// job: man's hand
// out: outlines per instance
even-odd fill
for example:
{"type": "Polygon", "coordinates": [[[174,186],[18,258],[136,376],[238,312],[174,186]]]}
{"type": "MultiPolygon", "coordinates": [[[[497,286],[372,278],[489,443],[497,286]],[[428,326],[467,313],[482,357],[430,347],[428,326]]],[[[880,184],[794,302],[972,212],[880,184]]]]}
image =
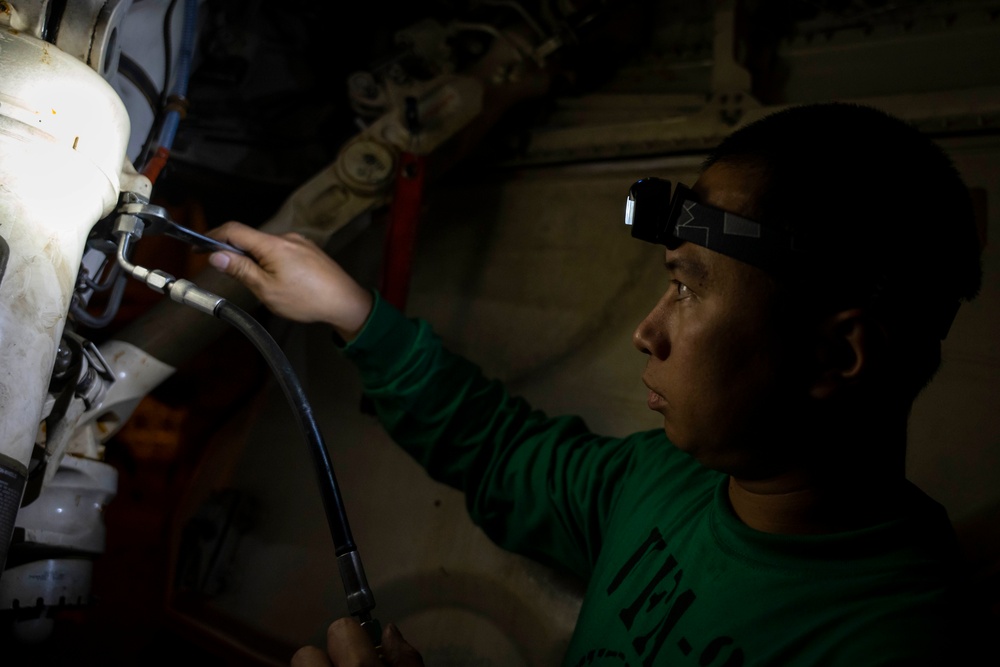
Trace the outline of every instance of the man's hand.
{"type": "Polygon", "coordinates": [[[419,653],[405,641],[395,626],[389,623],[382,632],[382,659],[380,660],[367,634],[354,618],[342,618],[333,622],[329,627],[327,633],[327,657],[320,649],[310,646],[299,649],[292,658],[290,667],[364,667],[423,667],[423,660],[419,653]]]}
{"type": "Polygon", "coordinates": [[[276,236],[262,232],[237,222],[229,222],[208,233],[213,237],[235,246],[249,253],[254,259],[223,251],[212,253],[209,261],[214,267],[241,282],[275,314],[299,322],[325,322],[334,327],[344,340],[351,340],[360,331],[372,309],[373,295],[356,282],[320,248],[300,235],[293,233],[276,236]]]}

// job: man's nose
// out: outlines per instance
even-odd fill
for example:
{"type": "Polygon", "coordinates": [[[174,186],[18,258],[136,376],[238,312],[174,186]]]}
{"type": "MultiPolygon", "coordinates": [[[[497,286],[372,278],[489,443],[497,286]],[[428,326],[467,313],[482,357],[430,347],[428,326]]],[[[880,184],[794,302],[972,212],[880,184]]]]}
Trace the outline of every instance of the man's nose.
{"type": "Polygon", "coordinates": [[[653,309],[639,324],[633,334],[633,344],[639,351],[660,359],[664,359],[669,355],[670,347],[662,318],[658,317],[657,309],[653,309]]]}

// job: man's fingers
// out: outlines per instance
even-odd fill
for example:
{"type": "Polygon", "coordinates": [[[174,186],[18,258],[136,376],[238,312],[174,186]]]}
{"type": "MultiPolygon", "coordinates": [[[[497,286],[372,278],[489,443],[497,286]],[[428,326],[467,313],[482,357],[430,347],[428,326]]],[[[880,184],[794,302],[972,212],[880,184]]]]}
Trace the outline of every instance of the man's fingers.
{"type": "Polygon", "coordinates": [[[354,667],[423,667],[424,663],[419,653],[404,640],[397,627],[392,624],[386,626],[382,634],[382,655],[380,659],[368,634],[354,618],[346,617],[335,620],[327,629],[327,643],[328,659],[316,647],[303,647],[292,658],[291,667],[354,667]]]}
{"type": "Polygon", "coordinates": [[[327,647],[330,658],[337,667],[381,667],[382,664],[368,635],[356,620],[352,618],[346,617],[335,620],[329,627],[327,633],[327,647]]]}
{"type": "Polygon", "coordinates": [[[271,235],[235,221],[230,221],[206,233],[211,237],[239,248],[255,256],[259,256],[261,251],[271,242],[271,235]]]}
{"type": "Polygon", "coordinates": [[[290,662],[290,667],[331,667],[330,661],[324,653],[318,648],[311,646],[306,646],[299,649],[293,656],[290,662]]]}
{"type": "Polygon", "coordinates": [[[371,311],[372,303],[371,293],[363,288],[313,242],[298,234],[288,233],[279,236],[261,232],[236,222],[229,222],[211,231],[210,235],[248,252],[250,257],[226,251],[217,251],[208,258],[211,265],[245,285],[274,314],[296,322],[324,322],[334,327],[346,341],[358,333],[371,311]]]}
{"type": "Polygon", "coordinates": [[[385,662],[392,667],[423,667],[423,661],[421,656],[414,647],[407,643],[395,625],[390,622],[383,631],[382,640],[382,649],[385,662]]]}
{"type": "MultiPolygon", "coordinates": [[[[274,240],[271,236],[238,222],[230,221],[208,232],[209,236],[244,250],[259,260],[263,250],[274,240]]],[[[224,251],[218,251],[209,256],[209,263],[218,270],[237,279],[251,289],[261,286],[265,274],[253,259],[224,251]]]]}
{"type": "Polygon", "coordinates": [[[248,257],[225,251],[218,251],[209,256],[209,262],[212,266],[242,283],[252,290],[262,287],[266,274],[254,260],[248,257]]]}

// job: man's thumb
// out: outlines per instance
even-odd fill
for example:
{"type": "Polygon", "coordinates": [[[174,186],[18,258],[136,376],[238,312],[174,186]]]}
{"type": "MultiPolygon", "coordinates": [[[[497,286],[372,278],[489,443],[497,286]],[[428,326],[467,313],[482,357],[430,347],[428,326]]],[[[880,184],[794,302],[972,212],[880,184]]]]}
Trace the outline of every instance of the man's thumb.
{"type": "Polygon", "coordinates": [[[226,272],[231,262],[230,256],[225,252],[213,252],[209,257],[209,262],[213,267],[222,272],[226,272]]]}
{"type": "Polygon", "coordinates": [[[254,260],[247,256],[238,255],[225,251],[216,251],[209,256],[209,262],[211,266],[235,279],[253,291],[264,285],[264,272],[254,260]]]}

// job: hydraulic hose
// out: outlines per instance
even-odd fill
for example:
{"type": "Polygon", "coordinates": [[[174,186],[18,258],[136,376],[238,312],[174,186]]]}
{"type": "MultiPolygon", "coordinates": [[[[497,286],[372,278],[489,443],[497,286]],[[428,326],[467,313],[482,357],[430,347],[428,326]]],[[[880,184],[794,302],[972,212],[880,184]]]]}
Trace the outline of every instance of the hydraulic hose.
{"type": "Polygon", "coordinates": [[[75,301],[70,303],[70,312],[75,320],[84,326],[94,329],[98,329],[108,326],[117,315],[127,286],[127,275],[119,275],[113,279],[112,290],[105,308],[102,314],[96,315],[89,313],[83,305],[75,301]]]}
{"type": "MultiPolygon", "coordinates": [[[[197,25],[198,4],[197,0],[186,0],[184,11],[184,17],[178,67],[175,84],[169,96],[184,100],[187,94],[193,59],[193,55],[197,25]]],[[[160,138],[160,146],[169,151],[172,147],[181,117],[181,111],[172,108],[167,115],[160,138]]]]}
{"type": "Polygon", "coordinates": [[[326,446],[305,393],[284,352],[263,326],[238,306],[223,299],[215,307],[213,313],[217,318],[234,326],[250,340],[266,360],[295,414],[313,459],[321,496],[347,599],[348,610],[361,624],[377,648],[381,643],[381,626],[371,613],[375,605],[374,596],[368,584],[359,554],[352,536],[345,508],[326,446]]]}
{"type": "Polygon", "coordinates": [[[216,308],[215,316],[235,327],[251,341],[268,363],[293,411],[313,457],[321,494],[337,557],[356,549],[332,465],[322,436],[315,421],[311,406],[299,381],[282,349],[262,325],[243,310],[224,299],[216,308]]]}
{"type": "MultiPolygon", "coordinates": [[[[170,154],[182,115],[186,113],[187,93],[193,62],[193,55],[197,33],[198,0],[186,0],[184,9],[183,28],[178,67],[173,87],[166,101],[165,115],[160,131],[157,148],[142,169],[142,173],[153,183],[156,181],[170,154]]],[[[164,86],[170,85],[170,81],[164,81],[164,86]]],[[[168,9],[168,21],[171,14],[168,9]]]]}

